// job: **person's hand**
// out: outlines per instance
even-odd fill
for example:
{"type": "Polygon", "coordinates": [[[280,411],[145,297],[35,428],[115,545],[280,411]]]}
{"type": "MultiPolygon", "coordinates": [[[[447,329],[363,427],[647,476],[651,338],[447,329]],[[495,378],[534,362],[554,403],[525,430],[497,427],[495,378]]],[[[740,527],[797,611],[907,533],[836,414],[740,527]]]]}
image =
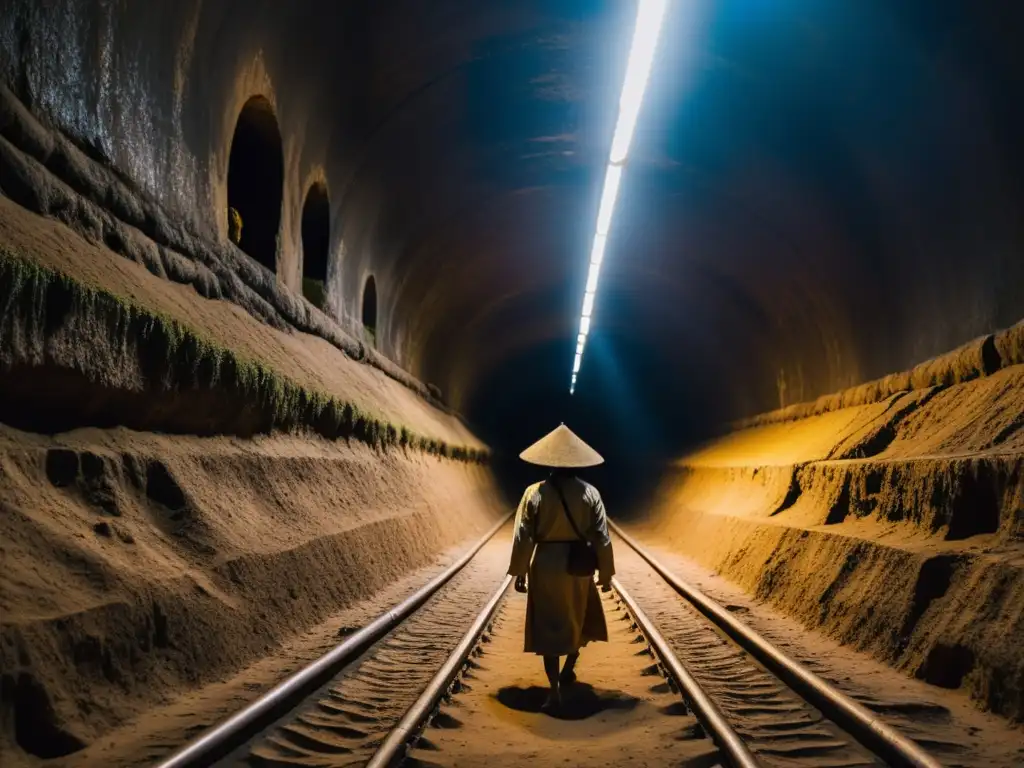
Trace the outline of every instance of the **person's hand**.
{"type": "Polygon", "coordinates": [[[515,591],[522,593],[527,593],[527,587],[526,576],[521,575],[516,577],[514,584],[515,591]]]}

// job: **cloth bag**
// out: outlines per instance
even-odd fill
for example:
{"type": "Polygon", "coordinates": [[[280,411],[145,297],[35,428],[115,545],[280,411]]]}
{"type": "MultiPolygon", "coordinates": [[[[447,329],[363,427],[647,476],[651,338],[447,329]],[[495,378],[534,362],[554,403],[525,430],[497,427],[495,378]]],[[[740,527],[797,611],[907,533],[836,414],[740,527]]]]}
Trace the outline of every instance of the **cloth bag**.
{"type": "Polygon", "coordinates": [[[560,498],[565,515],[578,538],[570,543],[567,560],[567,571],[570,575],[584,577],[592,577],[598,567],[597,555],[591,543],[582,535],[571,514],[562,490],[556,483],[552,482],[560,498]]]}

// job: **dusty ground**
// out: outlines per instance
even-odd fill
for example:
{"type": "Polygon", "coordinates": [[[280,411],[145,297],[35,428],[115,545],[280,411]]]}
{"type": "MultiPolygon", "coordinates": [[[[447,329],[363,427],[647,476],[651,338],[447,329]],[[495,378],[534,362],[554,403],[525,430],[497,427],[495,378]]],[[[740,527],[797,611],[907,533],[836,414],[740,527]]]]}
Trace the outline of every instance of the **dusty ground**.
{"type": "Polygon", "coordinates": [[[687,715],[680,699],[657,674],[650,674],[653,657],[640,651],[646,646],[632,642],[638,637],[625,613],[608,594],[602,596],[609,625],[609,643],[594,643],[583,650],[578,668],[579,683],[567,692],[561,716],[555,718],[539,711],[547,688],[540,657],[522,652],[526,597],[511,590],[495,620],[489,642],[483,644],[474,669],[465,677],[468,688],[443,707],[434,728],[428,728],[418,749],[414,750],[411,765],[460,767],[544,765],[573,767],[664,766],[694,767],[717,765],[717,748],[701,736],[694,717],[687,715]]]}

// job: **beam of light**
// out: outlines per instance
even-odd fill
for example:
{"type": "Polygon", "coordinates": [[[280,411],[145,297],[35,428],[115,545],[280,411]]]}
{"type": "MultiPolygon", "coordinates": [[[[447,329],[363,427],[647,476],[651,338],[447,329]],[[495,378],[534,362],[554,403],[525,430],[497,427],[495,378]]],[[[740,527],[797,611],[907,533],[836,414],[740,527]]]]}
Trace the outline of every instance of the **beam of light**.
{"type": "Polygon", "coordinates": [[[618,114],[602,191],[591,252],[590,265],[581,314],[580,326],[569,392],[574,394],[589,331],[599,276],[621,182],[623,166],[627,159],[653,62],[668,0],[638,0],[637,16],[618,108],[618,114]]]}
{"type": "Polygon", "coordinates": [[[608,165],[597,219],[596,230],[597,234],[607,236],[610,228],[612,216],[617,198],[621,180],[622,170],[622,165],[608,165]]]}

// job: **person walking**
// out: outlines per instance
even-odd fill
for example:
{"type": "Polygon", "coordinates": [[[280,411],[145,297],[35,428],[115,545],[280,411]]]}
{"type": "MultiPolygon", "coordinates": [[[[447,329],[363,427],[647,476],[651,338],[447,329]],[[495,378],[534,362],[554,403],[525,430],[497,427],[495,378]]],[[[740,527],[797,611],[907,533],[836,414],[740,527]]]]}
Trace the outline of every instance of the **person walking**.
{"type": "Polygon", "coordinates": [[[556,711],[561,703],[561,690],[576,681],[575,667],[582,647],[591,642],[608,640],[607,627],[600,598],[593,579],[596,570],[601,591],[608,591],[614,571],[614,560],[603,500],[595,487],[578,478],[574,470],[603,464],[603,458],[563,424],[521,453],[521,460],[552,470],[545,481],[528,486],[517,509],[512,550],[508,573],[515,577],[515,590],[527,593],[524,652],[542,655],[550,690],[543,707],[546,712],[556,711]],[[567,657],[564,666],[559,670],[561,656],[567,657]]]}

